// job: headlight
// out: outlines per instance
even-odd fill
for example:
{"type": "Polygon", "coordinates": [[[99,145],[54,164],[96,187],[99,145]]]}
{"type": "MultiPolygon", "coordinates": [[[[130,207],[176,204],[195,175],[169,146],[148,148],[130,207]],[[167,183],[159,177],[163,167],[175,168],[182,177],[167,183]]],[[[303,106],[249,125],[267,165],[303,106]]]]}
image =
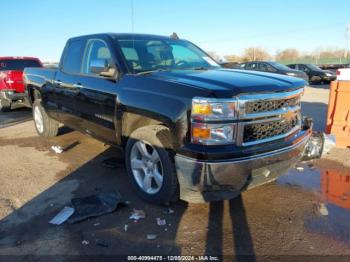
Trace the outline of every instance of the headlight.
{"type": "Polygon", "coordinates": [[[226,99],[204,98],[194,98],[192,101],[192,119],[196,121],[222,121],[233,120],[237,118],[237,102],[233,99],[226,99]]]}
{"type": "Polygon", "coordinates": [[[191,138],[193,143],[212,145],[231,144],[235,142],[234,136],[236,124],[231,121],[237,119],[238,114],[237,109],[238,102],[234,98],[230,99],[201,98],[197,97],[192,100],[192,108],[191,117],[192,123],[191,138]]]}
{"type": "Polygon", "coordinates": [[[330,76],[329,77],[333,75],[329,73],[326,73],[326,76],[330,76]]]}
{"type": "Polygon", "coordinates": [[[215,145],[230,144],[234,143],[234,138],[235,124],[214,124],[196,123],[192,123],[192,142],[201,144],[210,145],[215,145]]]}

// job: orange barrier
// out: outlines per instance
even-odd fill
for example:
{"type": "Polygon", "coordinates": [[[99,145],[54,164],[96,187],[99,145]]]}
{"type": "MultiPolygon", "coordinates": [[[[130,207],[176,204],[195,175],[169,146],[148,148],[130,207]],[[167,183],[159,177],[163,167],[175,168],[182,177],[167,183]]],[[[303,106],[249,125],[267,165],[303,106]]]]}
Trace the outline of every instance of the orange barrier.
{"type": "Polygon", "coordinates": [[[345,170],[330,169],[328,170],[323,170],[321,173],[322,178],[321,179],[322,194],[325,200],[338,206],[348,209],[350,209],[350,194],[349,196],[350,188],[350,172],[345,170]]]}
{"type": "Polygon", "coordinates": [[[330,93],[328,107],[327,119],[326,134],[331,134],[335,135],[336,139],[336,147],[350,147],[350,81],[332,81],[330,88],[330,93]]]}

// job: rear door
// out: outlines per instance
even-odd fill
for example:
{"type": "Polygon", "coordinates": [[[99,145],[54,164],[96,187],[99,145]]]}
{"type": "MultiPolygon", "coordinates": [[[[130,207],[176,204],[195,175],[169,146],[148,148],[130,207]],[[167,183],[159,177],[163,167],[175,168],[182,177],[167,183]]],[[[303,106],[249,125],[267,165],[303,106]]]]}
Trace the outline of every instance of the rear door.
{"type": "Polygon", "coordinates": [[[50,101],[56,104],[53,106],[57,107],[58,117],[61,122],[69,126],[74,128],[78,128],[79,124],[79,119],[77,110],[76,99],[77,96],[80,91],[79,85],[77,85],[78,81],[78,77],[81,71],[82,61],[83,56],[85,48],[85,39],[79,39],[77,40],[69,41],[66,46],[63,54],[59,68],[56,74],[54,83],[55,95],[54,101],[50,101]]]}
{"type": "Polygon", "coordinates": [[[80,129],[84,129],[88,133],[96,137],[112,143],[116,143],[115,120],[115,115],[117,87],[118,83],[114,77],[104,77],[92,72],[91,67],[94,62],[99,61],[107,61],[108,65],[112,67],[117,67],[112,58],[112,44],[108,45],[108,39],[98,38],[100,39],[91,39],[87,41],[85,53],[83,59],[82,72],[78,81],[81,86],[80,91],[76,98],[76,104],[78,107],[79,120],[80,129]]]}

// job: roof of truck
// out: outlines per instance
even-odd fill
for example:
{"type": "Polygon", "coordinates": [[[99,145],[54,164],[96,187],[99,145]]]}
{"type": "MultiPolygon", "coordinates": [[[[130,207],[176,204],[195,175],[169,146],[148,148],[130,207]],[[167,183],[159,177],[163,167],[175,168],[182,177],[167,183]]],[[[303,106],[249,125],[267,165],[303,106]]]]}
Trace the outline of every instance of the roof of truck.
{"type": "Polygon", "coordinates": [[[39,60],[39,59],[35,57],[19,56],[8,56],[6,57],[0,57],[0,60],[39,60]]]}
{"type": "Polygon", "coordinates": [[[128,33],[98,33],[100,34],[96,34],[84,35],[71,38],[67,41],[70,41],[80,39],[89,38],[100,37],[104,37],[108,36],[115,39],[131,39],[135,40],[150,39],[161,39],[168,40],[172,38],[169,36],[165,36],[148,34],[128,33]]]}

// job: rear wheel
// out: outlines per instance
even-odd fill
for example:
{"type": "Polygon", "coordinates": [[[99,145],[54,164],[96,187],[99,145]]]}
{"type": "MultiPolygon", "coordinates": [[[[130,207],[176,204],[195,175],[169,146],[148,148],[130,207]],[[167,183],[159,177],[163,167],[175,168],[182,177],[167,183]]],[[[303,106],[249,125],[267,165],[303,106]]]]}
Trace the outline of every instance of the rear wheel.
{"type": "Polygon", "coordinates": [[[6,99],[0,98],[0,111],[3,112],[9,112],[11,109],[11,101],[10,101],[6,99]]]}
{"type": "Polygon", "coordinates": [[[45,111],[41,104],[41,100],[40,99],[36,99],[33,104],[32,108],[34,121],[36,130],[39,135],[45,137],[52,137],[57,136],[58,132],[59,123],[55,120],[50,118],[45,111]]]}
{"type": "Polygon", "coordinates": [[[166,127],[160,126],[151,126],[138,129],[131,135],[127,143],[126,150],[126,164],[128,175],[138,195],[147,201],[158,204],[168,204],[171,202],[178,200],[178,190],[179,188],[170,144],[169,146],[169,131],[166,127]]]}

